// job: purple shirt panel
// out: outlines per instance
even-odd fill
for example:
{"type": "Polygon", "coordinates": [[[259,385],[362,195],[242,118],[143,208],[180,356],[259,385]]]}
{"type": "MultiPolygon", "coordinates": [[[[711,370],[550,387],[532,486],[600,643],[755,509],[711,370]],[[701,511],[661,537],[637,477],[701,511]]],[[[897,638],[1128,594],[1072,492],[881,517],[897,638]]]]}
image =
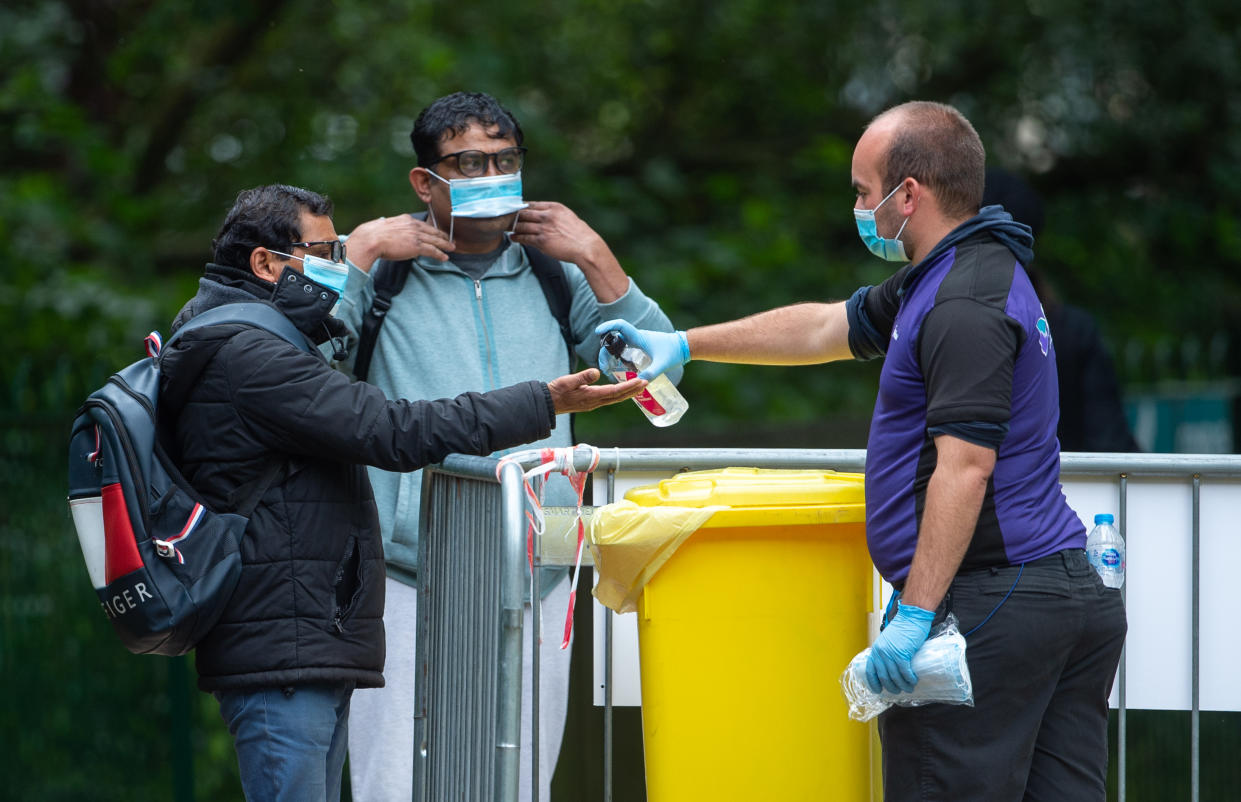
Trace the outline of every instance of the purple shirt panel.
{"type": "MultiPolygon", "coordinates": [[[[934,325],[963,326],[980,332],[984,327],[970,320],[971,309],[1000,308],[1023,332],[1012,366],[1011,397],[978,397],[978,406],[996,409],[1007,403],[1009,432],[1000,446],[988,498],[962,569],[1028,562],[1066,548],[1084,548],[1085,530],[1064,497],[1059,481],[1058,402],[1053,341],[1042,308],[1025,271],[1011,254],[985,238],[963,242],[936,257],[907,289],[894,316],[871,425],[866,466],[867,538],[872,559],[884,578],[899,585],[907,576],[917,542],[921,506],[934,462],[934,446],[927,432],[927,380],[919,355],[920,333],[928,314],[942,298],[968,297],[977,286],[979,304],[957,303],[947,320],[940,311],[934,325]],[[1000,262],[1000,251],[1013,261],[1000,262]],[[987,250],[976,252],[961,250],[980,247],[987,250]]],[[[947,365],[937,379],[969,387],[986,367],[948,354],[947,365]]],[[[1012,351],[1003,351],[1006,365],[1012,351]]]]}

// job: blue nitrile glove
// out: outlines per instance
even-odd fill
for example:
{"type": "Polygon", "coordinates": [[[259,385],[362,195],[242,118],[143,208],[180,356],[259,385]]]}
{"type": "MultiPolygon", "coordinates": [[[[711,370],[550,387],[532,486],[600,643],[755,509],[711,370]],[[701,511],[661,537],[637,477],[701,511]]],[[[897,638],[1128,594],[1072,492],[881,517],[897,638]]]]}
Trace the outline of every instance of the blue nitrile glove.
{"type": "Polygon", "coordinates": [[[912,668],[912,659],[928,636],[935,612],[899,602],[897,614],[882,631],[872,646],[866,666],[866,681],[871,690],[876,693],[886,690],[893,693],[913,691],[918,679],[912,668]]]}
{"type": "MultiPolygon", "coordinates": [[[[639,373],[639,378],[649,381],[674,367],[678,367],[689,362],[691,357],[685,331],[667,332],[638,329],[624,319],[615,319],[599,324],[595,330],[595,334],[600,337],[609,331],[618,330],[629,345],[635,346],[646,352],[651,359],[651,364],[639,373]]],[[[608,375],[606,367],[608,359],[608,353],[601,346],[598,356],[598,367],[603,375],[608,375]]]]}

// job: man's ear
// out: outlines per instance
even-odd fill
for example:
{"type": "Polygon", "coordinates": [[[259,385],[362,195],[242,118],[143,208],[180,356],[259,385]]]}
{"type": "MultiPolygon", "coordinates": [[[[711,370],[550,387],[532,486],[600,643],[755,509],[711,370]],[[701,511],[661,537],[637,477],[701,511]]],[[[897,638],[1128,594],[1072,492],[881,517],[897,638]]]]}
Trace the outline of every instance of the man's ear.
{"type": "Polygon", "coordinates": [[[425,204],[430,204],[431,200],[431,183],[435,180],[425,168],[419,167],[413,167],[409,174],[409,180],[412,187],[419,198],[425,204]]]}
{"type": "Polygon", "coordinates": [[[915,179],[911,177],[905,179],[902,186],[903,200],[901,204],[901,210],[905,215],[910,215],[917,209],[918,205],[922,198],[923,186],[915,179]]]}
{"type": "Polygon", "coordinates": [[[256,247],[251,252],[249,262],[251,271],[258,277],[272,283],[276,283],[285,266],[274,254],[262,247],[256,247]]]}

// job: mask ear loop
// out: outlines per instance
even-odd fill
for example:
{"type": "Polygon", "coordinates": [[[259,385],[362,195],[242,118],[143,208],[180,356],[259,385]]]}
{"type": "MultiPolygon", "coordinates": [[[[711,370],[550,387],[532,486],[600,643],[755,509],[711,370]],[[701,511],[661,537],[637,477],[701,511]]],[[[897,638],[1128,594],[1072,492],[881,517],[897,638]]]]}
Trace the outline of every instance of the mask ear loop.
{"type": "MultiPolygon", "coordinates": [[[[514,219],[511,230],[507,232],[510,236],[516,233],[516,226],[520,217],[521,209],[518,209],[515,213],[514,219]]],[[[515,174],[520,181],[521,173],[520,168],[515,174]]]]}
{"type": "MultiPolygon", "coordinates": [[[[892,239],[897,241],[901,241],[900,237],[903,231],[912,215],[905,218],[900,228],[896,234],[892,239]]],[[[902,244],[903,247],[903,241],[902,244]]]]}
{"type": "MultiPolygon", "coordinates": [[[[449,234],[450,240],[455,246],[454,235],[455,217],[450,213],[450,229],[449,234]]],[[[433,208],[429,203],[427,207],[432,224],[438,228],[438,224],[436,220],[433,208]]],[[[450,182],[437,175],[434,171],[427,169],[427,172],[435,178],[451,186],[450,182]]]]}
{"type": "MultiPolygon", "coordinates": [[[[900,247],[905,259],[908,260],[908,252],[905,247],[904,243],[900,238],[912,215],[905,217],[901,226],[890,241],[897,243],[900,247]]],[[[872,211],[872,215],[903,186],[903,181],[902,184],[898,184],[872,211]]],[[[877,228],[875,234],[878,236],[877,228]]]]}
{"type": "MultiPolygon", "coordinates": [[[[450,213],[450,229],[449,233],[450,239],[450,243],[453,239],[455,219],[450,213]]],[[[433,209],[429,204],[428,209],[432,224],[438,228],[433,209]]],[[[453,242],[454,246],[455,242],[453,242]]]]}

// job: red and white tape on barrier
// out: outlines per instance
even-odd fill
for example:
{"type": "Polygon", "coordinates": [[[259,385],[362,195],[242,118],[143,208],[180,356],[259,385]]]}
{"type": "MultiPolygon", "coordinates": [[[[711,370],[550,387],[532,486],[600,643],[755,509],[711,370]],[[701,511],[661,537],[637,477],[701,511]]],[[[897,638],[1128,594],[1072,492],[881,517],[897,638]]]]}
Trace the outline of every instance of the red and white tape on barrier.
{"type": "MultiPolygon", "coordinates": [[[[533,605],[534,539],[536,534],[541,536],[545,530],[545,520],[542,508],[545,484],[547,475],[554,472],[565,474],[577,495],[575,524],[577,528],[577,540],[571,578],[569,600],[561,649],[567,649],[570,643],[577,586],[584,545],[584,523],[582,512],[584,489],[587,475],[593,472],[599,463],[599,450],[595,447],[583,443],[573,447],[559,448],[546,448],[539,450],[540,465],[523,472],[523,480],[528,524],[527,535],[527,557],[531,572],[531,597],[533,605]],[[578,448],[589,449],[591,456],[590,466],[580,473],[574,466],[574,458],[578,448]]],[[[501,459],[496,471],[498,479],[505,464],[515,463],[529,451],[501,459]]]]}

